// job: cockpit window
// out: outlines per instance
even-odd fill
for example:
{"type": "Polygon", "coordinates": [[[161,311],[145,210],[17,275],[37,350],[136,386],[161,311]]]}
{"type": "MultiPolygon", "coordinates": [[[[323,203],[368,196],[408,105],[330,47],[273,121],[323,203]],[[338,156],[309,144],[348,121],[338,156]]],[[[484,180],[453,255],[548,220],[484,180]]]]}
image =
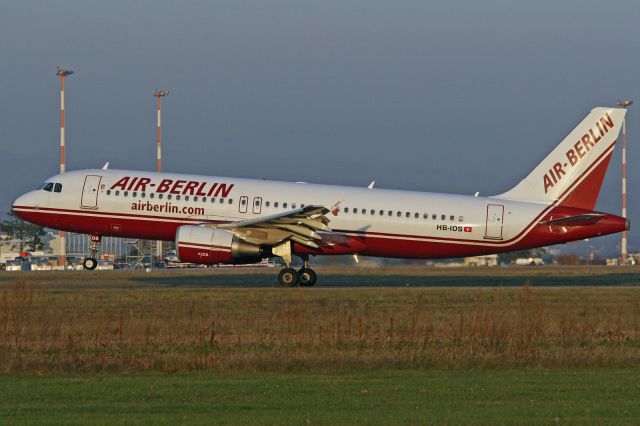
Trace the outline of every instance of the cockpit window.
{"type": "Polygon", "coordinates": [[[59,193],[62,191],[62,184],[58,183],[55,183],[54,190],[54,192],[59,193]]]}
{"type": "Polygon", "coordinates": [[[47,184],[46,182],[42,188],[42,189],[49,192],[52,192],[54,185],[52,182],[48,182],[47,184]]]}

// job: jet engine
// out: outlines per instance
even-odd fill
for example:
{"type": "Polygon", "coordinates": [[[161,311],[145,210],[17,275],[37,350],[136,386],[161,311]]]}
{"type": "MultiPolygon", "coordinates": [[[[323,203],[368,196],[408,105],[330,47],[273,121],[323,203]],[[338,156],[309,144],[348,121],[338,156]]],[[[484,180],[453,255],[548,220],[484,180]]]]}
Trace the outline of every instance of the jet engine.
{"type": "Polygon", "coordinates": [[[260,246],[249,243],[239,238],[232,232],[209,227],[184,225],[178,228],[176,235],[176,247],[177,255],[181,262],[189,262],[203,264],[232,263],[239,261],[248,263],[257,262],[261,260],[262,251],[260,246]]]}

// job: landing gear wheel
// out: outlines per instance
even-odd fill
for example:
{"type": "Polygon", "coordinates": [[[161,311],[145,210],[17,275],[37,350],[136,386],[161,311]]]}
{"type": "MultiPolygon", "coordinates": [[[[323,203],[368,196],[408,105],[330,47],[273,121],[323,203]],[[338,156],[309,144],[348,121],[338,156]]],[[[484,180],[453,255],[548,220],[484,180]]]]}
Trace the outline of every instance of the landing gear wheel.
{"type": "Polygon", "coordinates": [[[83,266],[85,270],[94,270],[97,266],[98,261],[94,258],[85,258],[83,262],[83,266]]]}
{"type": "Polygon", "coordinates": [[[317,280],[317,276],[314,270],[309,268],[302,268],[299,272],[299,280],[300,286],[305,287],[309,287],[314,286],[317,280]]]}
{"type": "Polygon", "coordinates": [[[278,278],[280,285],[284,287],[293,287],[297,285],[299,280],[299,275],[297,271],[292,268],[285,268],[280,271],[278,278]]]}

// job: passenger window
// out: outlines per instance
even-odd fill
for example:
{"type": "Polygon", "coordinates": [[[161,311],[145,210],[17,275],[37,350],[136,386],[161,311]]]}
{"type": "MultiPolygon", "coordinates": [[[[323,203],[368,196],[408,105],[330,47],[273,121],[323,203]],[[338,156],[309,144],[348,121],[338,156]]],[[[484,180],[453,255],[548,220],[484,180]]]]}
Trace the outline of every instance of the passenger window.
{"type": "Polygon", "coordinates": [[[168,194],[167,197],[168,200],[171,200],[172,199],[172,195],[170,194],[168,194]]]}
{"type": "Polygon", "coordinates": [[[58,183],[55,183],[54,192],[59,193],[62,191],[62,184],[58,183]]]}
{"type": "Polygon", "coordinates": [[[268,201],[267,200],[265,204],[267,208],[268,207],[270,206],[270,202],[268,201]]]}
{"type": "Polygon", "coordinates": [[[220,204],[224,204],[224,198],[220,198],[220,204]]]}
{"type": "Polygon", "coordinates": [[[455,220],[455,216],[453,215],[450,216],[450,221],[454,221],[455,220]]]}
{"type": "MultiPolygon", "coordinates": [[[[198,197],[196,196],[195,195],[193,199],[194,203],[196,201],[198,201],[198,197]]],[[[188,197],[187,198],[188,200],[188,197]]]]}
{"type": "Polygon", "coordinates": [[[292,203],[292,208],[296,208],[296,203],[292,203]]]}
{"type": "Polygon", "coordinates": [[[435,220],[437,219],[437,214],[432,214],[432,219],[435,220]]]}
{"type": "Polygon", "coordinates": [[[406,218],[409,218],[410,216],[410,212],[406,212],[405,214],[406,218]]]}
{"type": "Polygon", "coordinates": [[[401,217],[402,213],[399,211],[397,211],[397,217],[401,217]]]}
{"type": "Polygon", "coordinates": [[[446,219],[446,215],[444,214],[441,215],[441,220],[445,220],[446,219]]]}
{"type": "Polygon", "coordinates": [[[202,200],[203,203],[207,201],[207,198],[205,197],[203,197],[202,200]]]}
{"type": "Polygon", "coordinates": [[[373,209],[371,209],[370,212],[371,215],[375,215],[375,210],[373,209]]]}
{"type": "Polygon", "coordinates": [[[128,191],[124,191],[123,196],[127,197],[128,195],[128,191]]]}
{"type": "Polygon", "coordinates": [[[393,212],[392,211],[388,211],[388,216],[392,216],[393,214],[393,212]]]}
{"type": "Polygon", "coordinates": [[[189,201],[190,198],[187,194],[185,197],[185,201],[189,201]]]}
{"type": "Polygon", "coordinates": [[[345,207],[344,209],[344,213],[348,213],[349,211],[348,207],[345,207]]]}
{"type": "Polygon", "coordinates": [[[143,192],[140,194],[142,198],[145,198],[146,197],[146,193],[143,192]]]}
{"type": "Polygon", "coordinates": [[[279,202],[274,202],[274,207],[278,208],[277,207],[279,206],[279,202]]]}
{"type": "Polygon", "coordinates": [[[229,199],[228,202],[228,204],[233,204],[233,199],[229,199]]]}
{"type": "Polygon", "coordinates": [[[51,183],[46,183],[42,189],[48,192],[52,192],[54,185],[54,184],[50,182],[51,183]]]}
{"type": "Polygon", "coordinates": [[[361,213],[364,214],[366,214],[366,209],[362,208],[364,209],[361,209],[361,213]]]}
{"type": "Polygon", "coordinates": [[[111,194],[111,190],[107,190],[106,193],[106,195],[110,195],[111,194]]]}
{"type": "Polygon", "coordinates": [[[154,193],[153,192],[149,194],[149,196],[152,200],[154,197],[154,193]]]}
{"type": "Polygon", "coordinates": [[[461,222],[465,221],[464,220],[463,216],[459,216],[459,221],[461,222]]]}
{"type": "Polygon", "coordinates": [[[289,203],[285,202],[283,204],[283,208],[287,208],[288,204],[289,203]]]}
{"type": "Polygon", "coordinates": [[[416,212],[414,215],[414,218],[418,219],[419,217],[419,213],[416,212]]]}
{"type": "Polygon", "coordinates": [[[176,198],[174,199],[179,200],[181,199],[181,196],[180,195],[176,195],[176,198]]]}
{"type": "Polygon", "coordinates": [[[211,203],[215,203],[216,200],[213,196],[211,199],[211,203]]]}
{"type": "Polygon", "coordinates": [[[119,196],[120,192],[121,191],[116,190],[115,193],[116,196],[119,196]]]}
{"type": "Polygon", "coordinates": [[[424,213],[423,216],[424,219],[428,219],[429,216],[428,213],[424,213]]]}
{"type": "Polygon", "coordinates": [[[379,213],[380,216],[383,216],[384,215],[384,211],[382,210],[380,210],[379,213]]]}
{"type": "Polygon", "coordinates": [[[132,195],[132,197],[136,197],[137,196],[137,192],[133,192],[132,195]]]}
{"type": "Polygon", "coordinates": [[[355,213],[357,213],[357,208],[352,208],[352,212],[355,213]]]}

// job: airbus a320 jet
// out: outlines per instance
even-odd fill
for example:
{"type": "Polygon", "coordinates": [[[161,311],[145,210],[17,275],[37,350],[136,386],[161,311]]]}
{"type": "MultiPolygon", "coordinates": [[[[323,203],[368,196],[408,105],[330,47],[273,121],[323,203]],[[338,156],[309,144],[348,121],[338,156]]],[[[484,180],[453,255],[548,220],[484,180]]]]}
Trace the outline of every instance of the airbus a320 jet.
{"type": "Polygon", "coordinates": [[[95,269],[100,237],[107,236],[175,241],[180,261],[204,264],[249,263],[272,257],[282,257],[284,265],[278,276],[281,286],[314,286],[317,274],[309,267],[309,255],[339,255],[352,254],[396,258],[427,259],[473,256],[528,249],[620,232],[630,228],[626,218],[593,210],[625,115],[625,109],[600,107],[592,110],[565,139],[520,182],[507,192],[487,197],[232,178],[124,170],[96,169],[75,171],[50,177],[38,190],[27,192],[13,203],[14,212],[27,221],[50,228],[91,235],[92,255],[84,260],[85,269],[95,269]],[[298,270],[292,268],[292,255],[303,259],[303,267],[298,270]]]}

